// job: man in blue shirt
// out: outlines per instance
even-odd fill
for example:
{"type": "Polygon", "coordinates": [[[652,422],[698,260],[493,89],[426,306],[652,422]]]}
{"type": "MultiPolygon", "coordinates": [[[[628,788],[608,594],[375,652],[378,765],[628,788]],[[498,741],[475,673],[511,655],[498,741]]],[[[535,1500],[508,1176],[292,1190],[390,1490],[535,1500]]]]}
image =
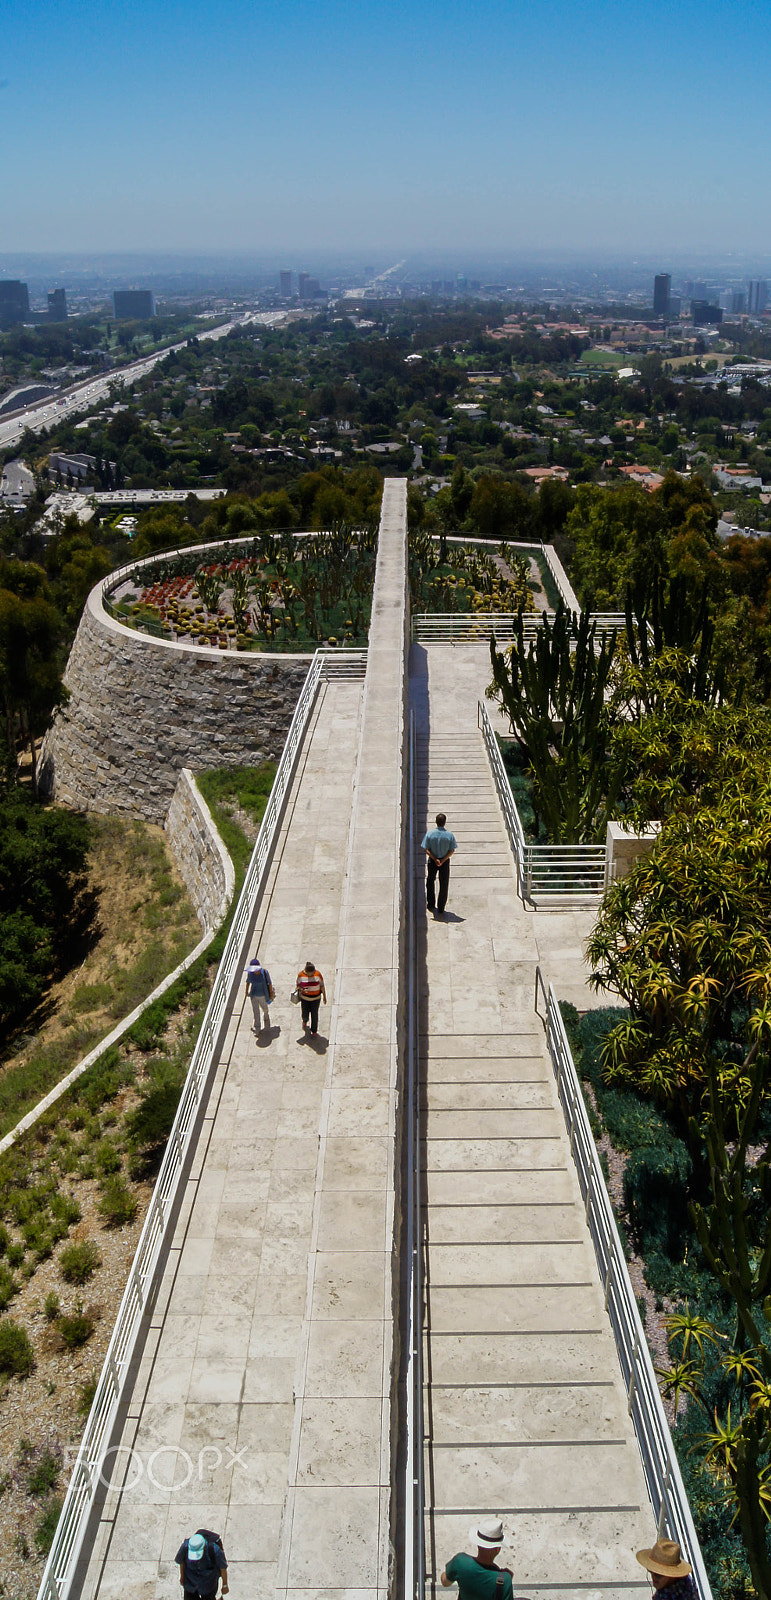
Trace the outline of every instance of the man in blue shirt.
{"type": "Polygon", "coordinates": [[[436,827],[424,836],[421,847],[425,851],[427,859],[427,883],[426,890],[428,910],[439,917],[443,914],[447,900],[450,872],[450,858],[457,848],[456,841],[452,833],[446,829],[446,815],[440,812],[436,817],[436,827]],[[435,889],[437,877],[439,881],[438,908],[435,899],[435,889]]]}

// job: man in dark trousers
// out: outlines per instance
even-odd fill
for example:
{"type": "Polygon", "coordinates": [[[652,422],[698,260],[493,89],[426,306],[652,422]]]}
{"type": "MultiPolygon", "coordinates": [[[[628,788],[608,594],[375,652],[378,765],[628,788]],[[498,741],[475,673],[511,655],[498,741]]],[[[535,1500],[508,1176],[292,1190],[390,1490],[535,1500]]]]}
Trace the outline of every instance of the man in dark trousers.
{"type": "Polygon", "coordinates": [[[436,817],[436,827],[424,836],[421,847],[425,851],[427,859],[427,883],[426,890],[428,910],[434,914],[443,915],[448,894],[450,871],[450,859],[457,847],[454,835],[446,829],[446,814],[438,813],[436,817]],[[439,881],[438,909],[435,902],[435,888],[437,876],[439,881]]]}
{"type": "Polygon", "coordinates": [[[504,1542],[503,1523],[498,1518],[484,1518],[468,1532],[470,1543],[477,1548],[476,1558],[464,1552],[456,1554],[447,1564],[441,1575],[441,1584],[445,1588],[458,1584],[460,1600],[513,1600],[513,1583],[510,1571],[496,1567],[495,1560],[504,1542]]]}
{"type": "Polygon", "coordinates": [[[221,1595],[227,1595],[229,1591],[226,1557],[220,1539],[204,1530],[199,1530],[183,1542],[174,1559],[180,1570],[180,1583],[186,1600],[211,1600],[217,1593],[220,1577],[222,1581],[221,1595]]]}

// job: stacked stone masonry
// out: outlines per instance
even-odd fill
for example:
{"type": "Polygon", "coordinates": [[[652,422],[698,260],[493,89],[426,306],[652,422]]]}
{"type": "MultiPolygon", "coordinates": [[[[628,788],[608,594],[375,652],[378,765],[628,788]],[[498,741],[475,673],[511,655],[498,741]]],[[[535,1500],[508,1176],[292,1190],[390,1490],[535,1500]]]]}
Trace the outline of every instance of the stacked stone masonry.
{"type": "Polygon", "coordinates": [[[103,610],[99,584],[86,605],[65,673],[68,701],[58,712],[44,742],[41,758],[41,779],[45,792],[62,804],[99,812],[125,814],[163,823],[181,770],[250,765],[279,758],[311,658],[226,652],[147,638],[111,619],[103,610]]]}
{"type": "Polygon", "coordinates": [[[234,872],[231,860],[217,831],[208,808],[195,783],[192,773],[187,769],[182,769],[164,825],[170,846],[204,932],[209,933],[219,926],[226,912],[234,891],[234,872]]]}

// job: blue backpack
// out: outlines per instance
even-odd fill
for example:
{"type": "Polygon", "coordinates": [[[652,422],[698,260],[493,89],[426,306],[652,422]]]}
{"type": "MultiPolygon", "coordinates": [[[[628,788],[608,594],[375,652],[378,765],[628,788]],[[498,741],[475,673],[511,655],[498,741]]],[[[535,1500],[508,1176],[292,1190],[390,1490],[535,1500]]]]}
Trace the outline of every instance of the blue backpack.
{"type": "Polygon", "coordinates": [[[191,1568],[191,1573],[204,1573],[208,1574],[215,1570],[219,1572],[222,1564],[227,1565],[224,1549],[220,1535],[204,1528],[200,1528],[195,1531],[206,1540],[206,1546],[203,1558],[198,1561],[191,1560],[188,1555],[187,1565],[191,1568]],[[222,1563],[217,1560],[217,1552],[221,1553],[222,1563]]]}

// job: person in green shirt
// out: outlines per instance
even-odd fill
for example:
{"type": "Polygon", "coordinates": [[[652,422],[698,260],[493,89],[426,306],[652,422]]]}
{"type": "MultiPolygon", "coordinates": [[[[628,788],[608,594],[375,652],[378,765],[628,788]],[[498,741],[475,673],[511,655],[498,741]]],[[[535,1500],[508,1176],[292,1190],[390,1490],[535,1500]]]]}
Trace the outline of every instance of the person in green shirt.
{"type": "Polygon", "coordinates": [[[441,1585],[446,1588],[458,1583],[460,1600],[513,1600],[513,1583],[510,1571],[496,1567],[495,1560],[504,1543],[503,1523],[499,1518],[484,1518],[471,1529],[469,1535],[470,1543],[478,1548],[476,1558],[464,1552],[456,1554],[447,1564],[441,1575],[441,1585]]]}

